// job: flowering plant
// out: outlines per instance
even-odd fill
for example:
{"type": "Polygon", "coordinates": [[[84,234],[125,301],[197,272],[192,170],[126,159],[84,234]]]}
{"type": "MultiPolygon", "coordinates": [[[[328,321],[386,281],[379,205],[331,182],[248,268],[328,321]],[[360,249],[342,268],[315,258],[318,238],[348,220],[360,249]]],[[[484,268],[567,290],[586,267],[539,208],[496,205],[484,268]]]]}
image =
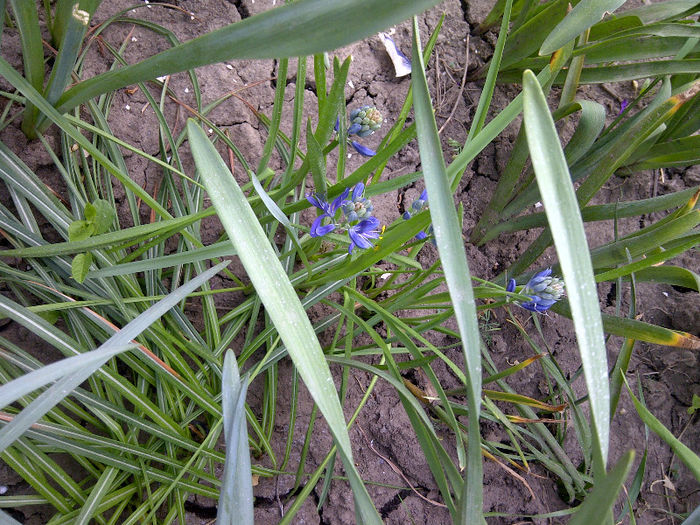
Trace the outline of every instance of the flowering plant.
{"type": "Polygon", "coordinates": [[[337,230],[347,231],[351,241],[348,250],[350,254],[355,247],[366,249],[373,246],[371,239],[380,239],[379,220],[371,215],[373,208],[371,201],[363,196],[365,187],[363,183],[359,183],[351,189],[347,188],[329,204],[324,194],[310,194],[306,196],[308,201],[323,212],[315,220],[310,229],[310,236],[315,237],[320,237],[337,230]],[[337,216],[339,210],[343,213],[337,216]]]}
{"type": "MultiPolygon", "coordinates": [[[[552,271],[550,267],[534,275],[522,289],[519,293],[523,295],[527,295],[531,300],[527,302],[515,302],[520,306],[528,310],[539,313],[545,312],[563,296],[565,291],[564,285],[564,281],[555,276],[551,276],[552,271]]],[[[511,278],[506,289],[509,292],[514,292],[516,288],[516,280],[511,278]]]]}

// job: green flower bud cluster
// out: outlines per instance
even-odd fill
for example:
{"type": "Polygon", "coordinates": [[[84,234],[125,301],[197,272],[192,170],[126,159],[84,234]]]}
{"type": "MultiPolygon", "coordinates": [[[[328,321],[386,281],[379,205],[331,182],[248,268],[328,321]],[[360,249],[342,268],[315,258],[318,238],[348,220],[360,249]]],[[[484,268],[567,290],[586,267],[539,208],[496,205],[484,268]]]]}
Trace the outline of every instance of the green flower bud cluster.
{"type": "Polygon", "coordinates": [[[363,106],[352,111],[349,116],[349,121],[348,135],[352,135],[356,134],[360,137],[365,137],[370,135],[379,129],[383,121],[383,118],[379,110],[372,106],[363,106]]]}

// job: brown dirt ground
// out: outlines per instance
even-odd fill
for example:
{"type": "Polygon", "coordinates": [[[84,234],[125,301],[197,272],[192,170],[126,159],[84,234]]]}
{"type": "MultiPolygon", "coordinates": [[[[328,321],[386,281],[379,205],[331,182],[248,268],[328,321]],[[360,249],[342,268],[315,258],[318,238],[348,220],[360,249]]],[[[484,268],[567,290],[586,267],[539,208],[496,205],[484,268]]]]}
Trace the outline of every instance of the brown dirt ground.
{"type": "MultiPolygon", "coordinates": [[[[426,500],[439,501],[438,491],[393,388],[380,382],[351,432],[355,460],[364,479],[370,481],[369,492],[386,523],[449,523],[448,511],[426,500]],[[407,488],[406,478],[420,494],[407,488]],[[390,459],[400,475],[385,461],[390,459]]],[[[447,138],[463,142],[479,97],[481,81],[469,81],[460,89],[469,34],[469,71],[479,68],[491,55],[497,36],[490,32],[480,36],[471,32],[490,9],[491,2],[449,0],[419,18],[424,42],[444,11],[446,18],[428,73],[446,154],[450,154],[447,138]]],[[[226,62],[197,70],[204,102],[210,102],[232,90],[241,90],[209,116],[219,126],[227,130],[248,161],[255,166],[266,135],[246,103],[266,114],[271,110],[276,79],[275,60],[226,62]]],[[[698,420],[685,412],[694,393],[700,394],[700,369],[695,352],[638,343],[630,367],[629,381],[641,378],[648,408],[694,451],[700,450],[698,420]]],[[[686,513],[700,503],[698,484],[658,438],[651,434],[648,445],[649,462],[642,494],[635,506],[638,524],[671,523],[668,512],[686,513]]],[[[380,108],[389,126],[404,100],[411,80],[393,78],[391,65],[377,38],[372,38],[337,51],[338,57],[354,56],[346,93],[349,108],[369,103],[380,108]]],[[[558,495],[554,480],[536,465],[523,478],[535,494],[533,499],[524,483],[507,474],[492,461],[484,461],[485,512],[532,514],[550,512],[568,506],[558,495]]],[[[181,12],[157,6],[142,7],[132,15],[161,23],[184,40],[271,8],[276,0],[183,0],[175,3],[197,17],[193,20],[181,12]]],[[[464,232],[467,237],[483,210],[509,154],[519,127],[511,125],[470,165],[455,196],[464,206],[464,232]]],[[[700,335],[698,294],[663,286],[641,284],[638,293],[638,310],[646,321],[700,335]]],[[[115,135],[150,154],[158,155],[157,125],[142,92],[122,90],[115,97],[110,120],[115,135]]],[[[662,179],[658,172],[611,180],[598,197],[600,202],[638,199],[697,185],[700,178],[698,169],[666,171],[662,179]]],[[[501,237],[482,248],[466,244],[471,273],[484,279],[493,278],[511,264],[538,233],[534,231],[501,237]]],[[[280,363],[278,413],[273,449],[281,455],[289,430],[295,435],[289,471],[296,469],[313,402],[303,389],[295,429],[288,429],[291,368],[289,362],[280,363]]],[[[293,523],[354,524],[352,495],[345,481],[333,481],[327,500],[318,511],[319,486],[297,514],[293,523]]],[[[554,314],[541,317],[543,334],[563,372],[573,374],[580,366],[571,322],[554,314]]],[[[260,480],[256,488],[256,524],[276,523],[286,508],[295,477],[289,475],[260,480]]],[[[611,465],[628,448],[635,448],[639,459],[644,447],[644,428],[625,394],[611,428],[611,465]]],[[[493,320],[501,329],[490,334],[489,349],[498,367],[530,356],[530,350],[502,312],[495,312],[493,320]]],[[[126,59],[132,62],[165,48],[165,43],[137,26],[122,24],[109,28],[102,36],[116,46],[127,40],[126,59]]],[[[26,140],[16,127],[3,129],[0,138],[41,175],[60,184],[42,147],[26,140]]],[[[388,223],[398,216],[400,199],[410,202],[420,193],[421,185],[372,199],[380,221],[388,223]]],[[[385,173],[389,178],[421,169],[415,141],[390,160],[385,173]]],[[[157,184],[158,172],[140,157],[129,154],[127,163],[131,177],[149,191],[157,184]]],[[[331,446],[331,436],[320,419],[316,422],[307,473],[321,462],[331,446]]],[[[607,91],[597,87],[583,87],[579,96],[603,102],[614,115],[626,86],[611,86],[607,91]]],[[[519,392],[541,398],[547,391],[533,366],[509,382],[519,392]]],[[[215,502],[192,498],[188,524],[210,523],[215,502]]],[[[346,407],[356,407],[370,378],[353,371],[346,407]]],[[[85,78],[105,70],[111,61],[95,47],[82,73],[85,78]]],[[[587,232],[593,247],[611,239],[613,227],[608,223],[589,224],[587,232]]],[[[184,73],[171,78],[170,85],[184,103],[194,102],[192,90],[184,73]]],[[[21,68],[17,35],[3,36],[3,56],[21,68]]],[[[94,19],[95,24],[133,3],[129,0],[104,2],[94,19]]],[[[492,111],[493,115],[519,92],[514,85],[497,88],[492,111]]],[[[168,104],[165,115],[176,132],[183,128],[187,114],[175,104],[168,104]]],[[[406,22],[396,28],[395,40],[404,51],[410,51],[410,28],[406,22]]],[[[601,307],[608,312],[614,312],[614,291],[610,285],[600,286],[601,307]]],[[[310,116],[317,105],[310,66],[304,102],[310,116]]],[[[33,344],[32,335],[16,327],[5,327],[6,334],[21,344],[33,344]]],[[[205,225],[202,239],[206,244],[219,236],[221,227],[214,219],[205,225]]],[[[621,223],[621,232],[632,231],[659,217],[645,217],[621,223]]],[[[20,480],[4,466],[0,470],[0,482],[14,488],[20,480]]],[[[262,384],[252,384],[248,401],[254,409],[260,404],[262,384]]],[[[287,82],[289,101],[295,90],[295,61],[291,60],[287,82]]],[[[500,441],[500,429],[484,422],[481,435],[500,441]]],[[[457,385],[452,373],[438,365],[435,370],[447,386],[457,385]]],[[[613,337],[609,343],[609,363],[613,363],[622,340],[613,337]]],[[[691,252],[678,263],[698,272],[698,261],[691,252]]],[[[570,431],[565,443],[575,463],[580,457],[570,431]]],[[[436,252],[428,246],[418,259],[427,264],[435,260],[436,252]]],[[[26,523],[45,523],[46,514],[25,515],[26,523]]],[[[517,518],[488,518],[490,524],[524,522],[517,518]]],[[[455,342],[439,333],[431,341],[439,346],[455,342]]],[[[452,349],[447,355],[461,365],[461,351],[452,349]]],[[[348,161],[348,170],[363,162],[354,154],[348,161]]],[[[378,145],[380,132],[366,141],[370,147],[378,145]]],[[[578,394],[585,390],[581,378],[573,383],[578,394]]],[[[227,297],[220,306],[234,305],[237,297],[227,297]]],[[[553,252],[548,252],[541,265],[555,260],[553,252]]],[[[630,290],[622,291],[625,309],[630,290]]],[[[527,324],[525,311],[516,313],[527,324]]]]}

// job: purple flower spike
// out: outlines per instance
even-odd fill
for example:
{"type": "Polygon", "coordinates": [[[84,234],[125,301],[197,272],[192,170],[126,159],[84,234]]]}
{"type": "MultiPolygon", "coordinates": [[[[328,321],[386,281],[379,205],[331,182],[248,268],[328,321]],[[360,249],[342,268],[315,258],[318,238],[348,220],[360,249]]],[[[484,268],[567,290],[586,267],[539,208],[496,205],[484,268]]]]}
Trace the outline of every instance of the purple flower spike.
{"type": "Polygon", "coordinates": [[[356,225],[350,227],[348,231],[351,241],[348,251],[351,254],[355,246],[364,249],[370,248],[374,245],[370,241],[370,239],[378,239],[380,236],[379,225],[380,223],[378,219],[374,217],[370,217],[363,220],[356,225]]]}
{"type": "MultiPolygon", "coordinates": [[[[532,312],[543,313],[553,305],[564,296],[564,282],[557,277],[551,277],[551,268],[548,268],[534,275],[523,288],[520,293],[529,297],[530,301],[522,303],[515,303],[524,308],[532,312]]],[[[515,291],[516,280],[511,279],[508,284],[506,291],[511,292],[515,291]]]]}
{"type": "Polygon", "coordinates": [[[364,156],[371,157],[376,155],[376,151],[373,150],[355,141],[351,141],[351,144],[358,153],[364,156]]]}

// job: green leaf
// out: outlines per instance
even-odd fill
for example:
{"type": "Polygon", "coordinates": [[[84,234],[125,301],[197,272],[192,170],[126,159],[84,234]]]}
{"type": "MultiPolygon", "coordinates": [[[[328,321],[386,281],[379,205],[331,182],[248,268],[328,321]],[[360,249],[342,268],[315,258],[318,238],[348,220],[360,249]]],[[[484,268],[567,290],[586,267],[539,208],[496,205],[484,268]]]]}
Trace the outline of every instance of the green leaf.
{"type": "Polygon", "coordinates": [[[417,18],[413,19],[412,83],[414,94],[414,108],[419,149],[430,206],[430,212],[437,246],[461,336],[467,374],[469,426],[466,478],[460,498],[461,523],[482,523],[483,489],[482,485],[483,469],[481,458],[479,423],[481,396],[481,343],[478,326],[475,300],[463,242],[461,224],[456,211],[449,179],[445,165],[429,92],[421,49],[417,18]]]}
{"type": "Polygon", "coordinates": [[[569,525],[583,525],[602,524],[611,511],[634,460],[635,454],[633,450],[626,452],[607,476],[597,482],[592,492],[587,496],[585,500],[569,523],[569,525]]]}
{"type": "Polygon", "coordinates": [[[231,350],[225,354],[222,381],[222,409],[224,420],[224,430],[226,442],[226,456],[217,516],[217,525],[253,525],[254,521],[253,495],[252,478],[246,421],[245,400],[248,385],[247,378],[241,383],[235,356],[231,350]]]}
{"type": "Polygon", "coordinates": [[[90,267],[92,263],[92,256],[90,252],[86,252],[77,255],[74,257],[71,266],[71,272],[73,279],[80,283],[83,283],[88,273],[90,267]]]}
{"type": "Polygon", "coordinates": [[[548,55],[559,49],[582,33],[587,29],[600,21],[606,12],[611,13],[625,3],[625,0],[581,0],[551,32],[547,36],[539,50],[539,55],[548,55]]]}
{"type": "Polygon", "coordinates": [[[606,350],[594,276],[582,220],[568,168],[550,112],[538,81],[532,72],[526,71],[523,77],[523,95],[524,123],[533,166],[564,277],[578,341],[591,407],[591,417],[595,437],[594,458],[598,475],[604,475],[609,441],[610,406],[606,350]]]}
{"type": "Polygon", "coordinates": [[[104,73],[80,83],[67,91],[56,105],[62,114],[96,96],[136,83],[214,63],[235,59],[271,59],[310,55],[339,48],[367,37],[438,4],[439,0],[361,0],[334,2],[323,0],[301,0],[264,12],[176,46],[136,64],[104,73]]]}
{"type": "Polygon", "coordinates": [[[324,416],[337,445],[355,498],[358,521],[367,524],[380,524],[381,520],[370,498],[353,461],[349,437],[343,413],[331,374],[316,335],[299,299],[247,200],[213,145],[195,121],[188,120],[187,131],[195,163],[221,221],[224,226],[255,289],[311,395],[324,416]]]}
{"type": "Polygon", "coordinates": [[[95,226],[92,222],[85,220],[78,220],[71,223],[68,229],[69,239],[70,242],[74,242],[83,241],[91,237],[95,232],[95,226]]]}
{"type": "Polygon", "coordinates": [[[687,410],[688,415],[692,415],[694,414],[696,410],[700,409],[700,398],[697,394],[693,394],[691,405],[687,410]]]}
{"type": "Polygon", "coordinates": [[[306,134],[307,148],[307,154],[306,159],[309,164],[310,171],[311,171],[314,183],[314,192],[321,194],[326,194],[326,167],[325,158],[323,154],[323,149],[316,139],[313,133],[310,120],[307,120],[306,134]]]}
{"type": "Polygon", "coordinates": [[[92,204],[88,203],[85,208],[84,212],[86,220],[94,224],[95,228],[94,234],[98,235],[104,233],[110,229],[116,217],[116,212],[113,206],[107,201],[103,199],[96,199],[92,204]]]}
{"type": "MultiPolygon", "coordinates": [[[[501,65],[502,70],[506,68],[520,60],[529,56],[537,50],[545,38],[552,30],[558,22],[564,18],[569,4],[567,0],[556,0],[545,5],[547,6],[510,35],[507,40],[501,65]]],[[[563,46],[562,44],[548,53],[552,53],[563,46]]]]}
{"type": "Polygon", "coordinates": [[[669,445],[671,449],[675,454],[688,468],[697,481],[700,482],[700,457],[678,439],[648,410],[634,395],[628,384],[626,384],[629,394],[642,421],[654,432],[669,445]]]}

